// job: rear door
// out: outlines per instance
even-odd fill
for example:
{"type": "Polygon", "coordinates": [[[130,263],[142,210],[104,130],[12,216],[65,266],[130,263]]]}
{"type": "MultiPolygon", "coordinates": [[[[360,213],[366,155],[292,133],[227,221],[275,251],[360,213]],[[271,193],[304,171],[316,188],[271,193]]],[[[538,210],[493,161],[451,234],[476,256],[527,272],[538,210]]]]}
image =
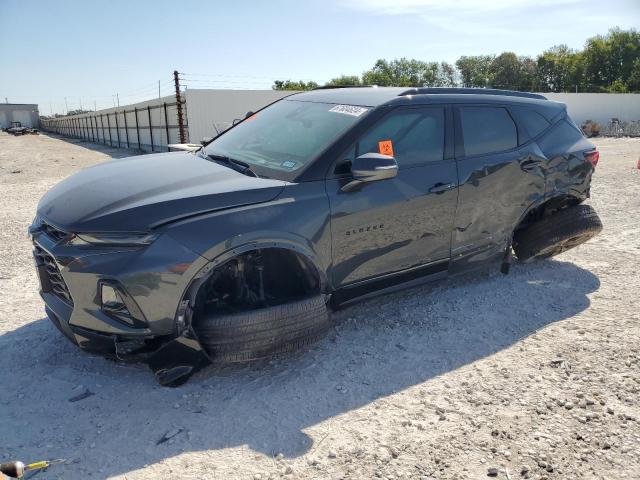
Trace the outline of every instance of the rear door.
{"type": "Polygon", "coordinates": [[[423,265],[436,263],[442,272],[447,269],[450,252],[451,232],[457,199],[457,174],[453,151],[452,127],[452,115],[450,110],[442,106],[395,108],[360,137],[342,157],[326,184],[331,207],[332,255],[333,260],[332,279],[334,286],[338,287],[390,273],[399,272],[423,265]],[[399,167],[397,178],[363,184],[359,189],[345,192],[340,189],[351,179],[347,166],[355,157],[368,152],[380,152],[380,142],[391,147],[399,167]]]}
{"type": "Polygon", "coordinates": [[[533,141],[519,148],[519,137],[523,137],[523,132],[518,132],[518,128],[507,106],[492,104],[487,105],[461,105],[454,109],[456,132],[456,157],[460,181],[458,205],[453,232],[452,247],[453,269],[460,268],[469,263],[485,260],[503,251],[515,225],[524,211],[536,200],[545,194],[545,179],[542,167],[544,155],[533,141]]]}

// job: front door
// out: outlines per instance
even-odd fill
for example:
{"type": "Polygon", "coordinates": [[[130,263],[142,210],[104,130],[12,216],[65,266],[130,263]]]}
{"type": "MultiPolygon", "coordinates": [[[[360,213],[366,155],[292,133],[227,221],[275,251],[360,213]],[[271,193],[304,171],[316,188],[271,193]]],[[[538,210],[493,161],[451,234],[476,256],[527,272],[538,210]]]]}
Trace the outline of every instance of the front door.
{"type": "Polygon", "coordinates": [[[446,107],[425,107],[395,108],[359,138],[338,163],[334,174],[326,180],[331,210],[332,254],[333,262],[331,276],[335,288],[390,273],[397,272],[440,261],[444,270],[450,256],[451,234],[457,201],[457,173],[451,136],[445,134],[451,115],[446,107]],[[393,154],[399,166],[398,174],[395,178],[362,184],[358,189],[343,192],[342,187],[350,181],[350,174],[339,172],[355,157],[369,152],[393,154]]]}

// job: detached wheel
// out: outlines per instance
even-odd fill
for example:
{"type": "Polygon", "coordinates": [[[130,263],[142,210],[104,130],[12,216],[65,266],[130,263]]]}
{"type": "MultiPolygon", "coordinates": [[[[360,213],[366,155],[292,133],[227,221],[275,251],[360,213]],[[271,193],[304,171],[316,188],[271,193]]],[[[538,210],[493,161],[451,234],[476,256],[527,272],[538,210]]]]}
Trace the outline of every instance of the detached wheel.
{"type": "Polygon", "coordinates": [[[597,235],[604,228],[595,210],[590,205],[578,205],[559,211],[532,224],[515,234],[513,248],[519,260],[525,262],[530,262],[534,260],[548,258],[580,245],[597,235]]]}
{"type": "Polygon", "coordinates": [[[194,323],[194,328],[201,343],[215,362],[225,363],[242,362],[264,358],[275,354],[293,351],[311,344],[324,336],[329,329],[330,323],[324,295],[320,295],[291,303],[233,314],[203,316],[194,323]]]}

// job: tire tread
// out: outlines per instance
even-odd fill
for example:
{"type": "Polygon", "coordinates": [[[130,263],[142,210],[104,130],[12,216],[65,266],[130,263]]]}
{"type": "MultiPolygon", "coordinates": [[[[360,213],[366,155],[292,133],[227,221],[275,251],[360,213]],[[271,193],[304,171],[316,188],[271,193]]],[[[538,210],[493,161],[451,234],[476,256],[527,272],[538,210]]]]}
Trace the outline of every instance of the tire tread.
{"type": "Polygon", "coordinates": [[[194,322],[194,328],[201,343],[216,363],[224,363],[245,362],[295,350],[309,345],[323,337],[330,327],[329,316],[324,295],[318,295],[313,297],[286,304],[245,312],[203,317],[194,322]]]}
{"type": "Polygon", "coordinates": [[[557,251],[539,258],[540,253],[549,248],[559,244],[567,239],[578,237],[577,242],[569,248],[572,248],[585,242],[597,235],[603,228],[600,218],[591,206],[582,204],[564,209],[540,220],[517,232],[514,238],[514,250],[519,260],[526,261],[556,255],[557,251]]]}

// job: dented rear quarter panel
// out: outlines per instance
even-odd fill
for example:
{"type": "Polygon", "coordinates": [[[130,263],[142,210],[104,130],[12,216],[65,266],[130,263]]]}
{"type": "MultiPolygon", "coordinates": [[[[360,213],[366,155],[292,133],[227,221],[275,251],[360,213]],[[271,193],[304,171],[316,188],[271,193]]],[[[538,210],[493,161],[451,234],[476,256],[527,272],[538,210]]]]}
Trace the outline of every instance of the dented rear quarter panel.
{"type": "Polygon", "coordinates": [[[584,200],[589,197],[590,184],[594,168],[592,164],[584,159],[583,151],[595,149],[594,145],[590,142],[572,125],[565,119],[563,119],[537,141],[547,158],[546,171],[547,178],[545,195],[548,199],[563,195],[570,195],[580,200],[584,200]]]}
{"type": "Polygon", "coordinates": [[[515,229],[528,212],[552,198],[570,196],[582,201],[588,198],[591,178],[594,168],[584,157],[584,152],[595,148],[570,121],[565,113],[559,116],[552,125],[536,139],[528,141],[518,148],[511,151],[458,159],[459,195],[452,239],[452,259],[456,270],[464,269],[467,264],[483,261],[502,251],[515,229]]]}

